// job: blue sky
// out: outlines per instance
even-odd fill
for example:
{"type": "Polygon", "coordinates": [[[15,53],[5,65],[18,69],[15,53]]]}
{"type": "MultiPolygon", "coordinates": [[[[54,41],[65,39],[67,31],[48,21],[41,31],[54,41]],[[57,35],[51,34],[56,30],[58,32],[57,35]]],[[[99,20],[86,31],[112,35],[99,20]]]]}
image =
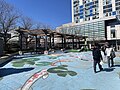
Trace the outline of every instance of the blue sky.
{"type": "Polygon", "coordinates": [[[7,1],[9,3],[13,4],[16,8],[20,10],[24,16],[27,16],[31,18],[35,21],[36,21],[48,24],[55,28],[56,27],[66,23],[70,23],[72,19],[71,16],[71,0],[4,0],[7,1]]]}

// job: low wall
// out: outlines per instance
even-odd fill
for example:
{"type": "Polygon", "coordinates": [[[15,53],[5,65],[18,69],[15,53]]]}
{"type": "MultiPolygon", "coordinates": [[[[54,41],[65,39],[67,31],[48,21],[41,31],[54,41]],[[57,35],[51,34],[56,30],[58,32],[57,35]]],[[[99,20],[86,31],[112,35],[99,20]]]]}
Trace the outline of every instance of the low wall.
{"type": "Polygon", "coordinates": [[[0,67],[4,66],[6,64],[14,58],[14,56],[18,54],[18,51],[17,53],[9,54],[8,54],[4,56],[0,57],[0,67]]]}
{"type": "Polygon", "coordinates": [[[13,56],[4,56],[0,58],[0,68],[2,63],[3,64],[10,61],[12,58],[13,60],[13,56]]]}

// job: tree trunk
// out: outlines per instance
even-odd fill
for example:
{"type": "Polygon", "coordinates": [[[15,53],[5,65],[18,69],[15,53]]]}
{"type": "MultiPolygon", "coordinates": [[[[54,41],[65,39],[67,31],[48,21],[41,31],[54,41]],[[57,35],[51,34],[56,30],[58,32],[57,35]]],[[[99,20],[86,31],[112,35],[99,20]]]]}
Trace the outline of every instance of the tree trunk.
{"type": "Polygon", "coordinates": [[[4,50],[7,51],[7,39],[5,34],[4,39],[4,50]]]}

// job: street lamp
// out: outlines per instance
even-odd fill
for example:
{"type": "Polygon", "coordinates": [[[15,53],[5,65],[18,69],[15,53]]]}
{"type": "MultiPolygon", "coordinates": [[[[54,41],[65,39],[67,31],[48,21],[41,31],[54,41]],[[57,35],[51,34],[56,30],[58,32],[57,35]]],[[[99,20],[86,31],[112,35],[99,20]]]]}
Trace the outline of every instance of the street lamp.
{"type": "Polygon", "coordinates": [[[117,41],[117,30],[115,30],[116,42],[116,52],[117,50],[117,46],[118,48],[117,41]]]}

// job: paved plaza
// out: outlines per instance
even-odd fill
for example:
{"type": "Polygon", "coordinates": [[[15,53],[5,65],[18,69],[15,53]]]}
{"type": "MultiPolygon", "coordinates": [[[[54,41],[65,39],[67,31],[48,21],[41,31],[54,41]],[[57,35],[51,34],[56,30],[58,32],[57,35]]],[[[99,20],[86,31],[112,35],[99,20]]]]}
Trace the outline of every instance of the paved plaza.
{"type": "Polygon", "coordinates": [[[109,69],[105,60],[104,59],[105,63],[103,65],[104,70],[100,72],[99,71],[98,67],[97,69],[98,73],[95,74],[93,71],[93,61],[91,53],[91,51],[87,51],[89,52],[68,52],[70,53],[57,52],[53,54],[47,55],[35,55],[27,57],[21,58],[22,57],[17,57],[7,64],[0,69],[0,90],[120,90],[120,80],[119,76],[120,72],[120,57],[119,52],[116,52],[117,57],[113,60],[115,60],[115,67],[113,67],[109,69]]]}

